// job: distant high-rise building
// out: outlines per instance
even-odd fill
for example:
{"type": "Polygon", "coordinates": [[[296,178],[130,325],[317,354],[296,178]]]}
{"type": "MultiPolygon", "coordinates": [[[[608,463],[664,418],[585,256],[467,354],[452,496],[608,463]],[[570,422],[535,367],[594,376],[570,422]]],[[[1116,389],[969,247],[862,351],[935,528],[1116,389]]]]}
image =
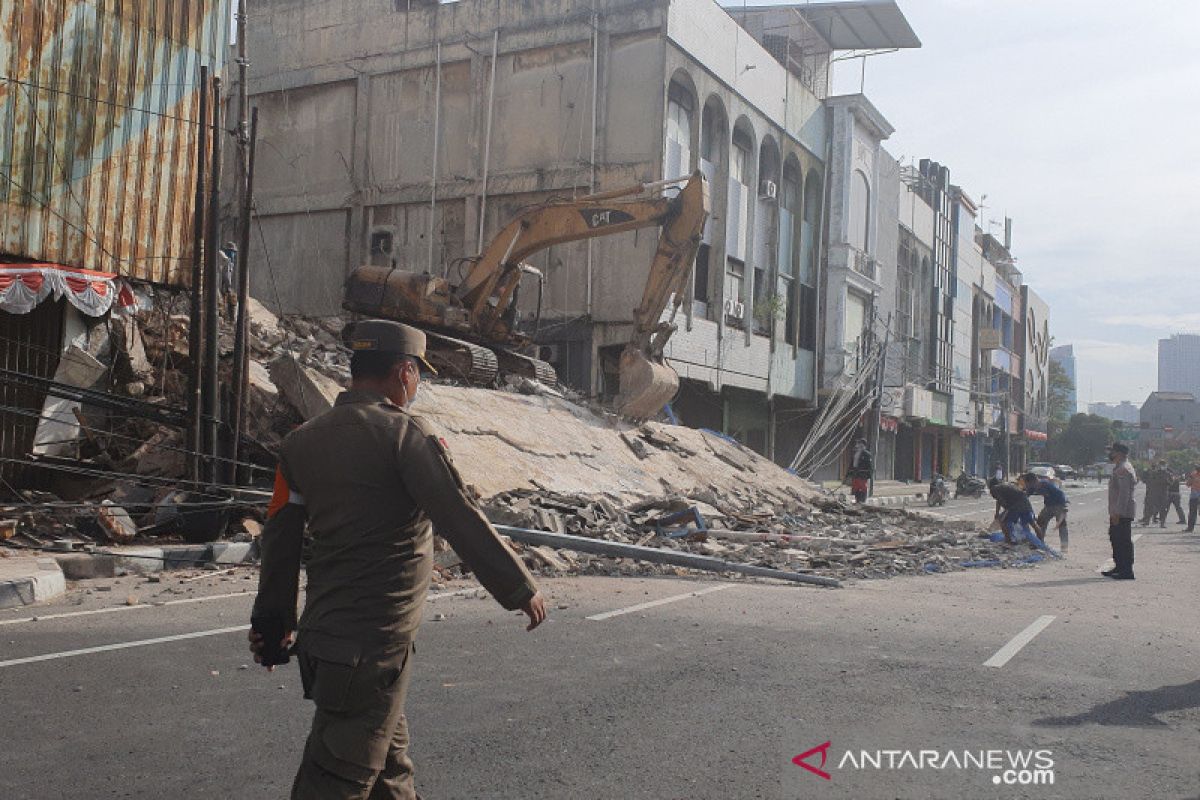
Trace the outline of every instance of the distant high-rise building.
{"type": "Polygon", "coordinates": [[[1166,339],[1160,339],[1158,345],[1158,391],[1163,392],[1187,392],[1200,397],[1200,334],[1178,334],[1166,339]]]}
{"type": "Polygon", "coordinates": [[[1122,401],[1118,404],[1108,403],[1091,403],[1088,407],[1088,413],[1127,424],[1137,425],[1140,421],[1140,411],[1139,406],[1129,401],[1122,401]]]}
{"type": "Polygon", "coordinates": [[[1069,414],[1074,415],[1078,410],[1076,384],[1076,361],[1073,350],[1073,345],[1068,344],[1052,348],[1049,354],[1050,360],[1059,364],[1071,381],[1071,390],[1068,397],[1068,404],[1069,414]]]}

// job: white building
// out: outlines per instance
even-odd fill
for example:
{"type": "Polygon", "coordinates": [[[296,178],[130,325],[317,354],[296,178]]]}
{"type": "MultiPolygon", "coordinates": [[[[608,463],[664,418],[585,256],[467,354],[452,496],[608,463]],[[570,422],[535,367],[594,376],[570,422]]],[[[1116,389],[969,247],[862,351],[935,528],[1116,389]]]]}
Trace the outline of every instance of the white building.
{"type": "Polygon", "coordinates": [[[1200,397],[1200,334],[1176,334],[1167,339],[1161,339],[1158,343],[1158,391],[1163,392],[1185,392],[1200,397]]]}

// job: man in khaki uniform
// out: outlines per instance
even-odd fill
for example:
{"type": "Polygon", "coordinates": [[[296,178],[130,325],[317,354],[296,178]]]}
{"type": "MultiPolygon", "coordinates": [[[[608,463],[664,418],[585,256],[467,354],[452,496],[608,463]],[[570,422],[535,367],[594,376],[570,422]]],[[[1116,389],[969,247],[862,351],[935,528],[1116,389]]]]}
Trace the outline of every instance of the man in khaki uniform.
{"type": "Polygon", "coordinates": [[[352,333],[351,388],[338,397],[334,408],[298,428],[284,440],[268,522],[262,534],[262,569],[249,638],[257,662],[264,654],[262,631],[283,631],[283,647],[292,644],[304,524],[313,538],[307,566],[307,597],[295,644],[305,696],[313,700],[317,710],[291,794],[296,799],[416,798],[403,703],[411,674],[412,646],[430,579],[433,528],[448,541],[502,606],[526,612],[530,631],[546,618],[545,603],[529,573],[497,534],[469,496],[445,448],[426,422],[404,410],[418,390],[421,368],[432,371],[425,359],[425,335],[400,323],[372,320],[359,323],[352,333]]]}

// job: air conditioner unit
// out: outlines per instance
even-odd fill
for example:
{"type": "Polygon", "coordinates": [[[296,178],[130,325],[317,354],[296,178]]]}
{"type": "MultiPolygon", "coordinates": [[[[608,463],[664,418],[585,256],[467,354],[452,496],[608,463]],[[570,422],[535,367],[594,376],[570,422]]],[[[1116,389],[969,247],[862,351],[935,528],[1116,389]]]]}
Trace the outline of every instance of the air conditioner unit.
{"type": "Polygon", "coordinates": [[[723,302],[723,310],[724,314],[732,316],[734,313],[734,300],[727,298],[723,302]]]}
{"type": "Polygon", "coordinates": [[[744,317],[745,313],[745,306],[743,302],[739,301],[734,303],[733,312],[732,316],[739,318],[744,317]]]}
{"type": "Polygon", "coordinates": [[[777,196],[778,186],[773,180],[761,180],[759,194],[760,199],[765,199],[774,200],[777,196]]]}

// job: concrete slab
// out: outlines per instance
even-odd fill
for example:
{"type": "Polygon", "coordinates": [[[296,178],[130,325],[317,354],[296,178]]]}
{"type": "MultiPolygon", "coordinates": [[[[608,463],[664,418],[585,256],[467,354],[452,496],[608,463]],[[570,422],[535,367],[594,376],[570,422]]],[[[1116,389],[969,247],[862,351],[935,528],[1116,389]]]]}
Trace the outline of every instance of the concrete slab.
{"type": "Polygon", "coordinates": [[[252,542],[216,542],[211,545],[214,564],[240,564],[251,560],[252,542]]]}
{"type": "Polygon", "coordinates": [[[115,560],[115,569],[135,574],[144,575],[157,573],[163,569],[163,547],[138,547],[113,547],[110,551],[115,560]]]}
{"type": "Polygon", "coordinates": [[[116,573],[116,558],[110,555],[87,553],[61,553],[53,556],[67,580],[84,580],[108,577],[113,577],[116,573]]]}
{"type": "Polygon", "coordinates": [[[52,557],[17,557],[0,559],[0,608],[17,607],[51,600],[66,593],[66,580],[61,569],[52,557]]]}

